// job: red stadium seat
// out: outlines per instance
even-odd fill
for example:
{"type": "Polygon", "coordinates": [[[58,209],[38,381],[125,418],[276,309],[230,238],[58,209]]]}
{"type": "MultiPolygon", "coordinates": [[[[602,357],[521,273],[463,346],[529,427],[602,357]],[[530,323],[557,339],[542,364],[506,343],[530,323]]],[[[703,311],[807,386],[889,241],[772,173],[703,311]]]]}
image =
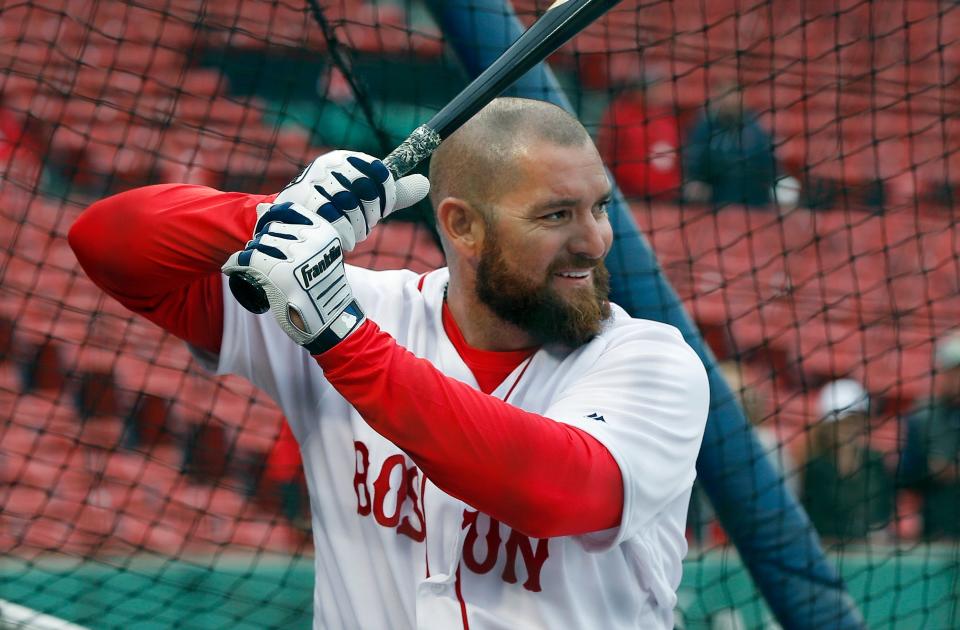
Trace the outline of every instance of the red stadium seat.
{"type": "Polygon", "coordinates": [[[211,417],[224,424],[232,435],[229,447],[233,449],[262,452],[268,451],[276,440],[283,420],[280,410],[270,401],[266,399],[253,398],[249,392],[235,392],[227,387],[218,387],[213,394],[209,406],[211,417]]]}
{"type": "Polygon", "coordinates": [[[176,19],[162,14],[152,8],[121,4],[113,7],[118,12],[109,18],[108,24],[112,26],[108,34],[129,42],[154,46],[157,42],[162,42],[163,47],[179,51],[189,50],[197,38],[198,33],[192,22],[176,19]]]}
{"type": "Polygon", "coordinates": [[[194,479],[209,483],[217,483],[227,475],[229,466],[228,439],[224,426],[220,423],[210,418],[205,418],[198,422],[185,422],[183,428],[182,442],[183,452],[183,468],[194,479]]]}
{"type": "Polygon", "coordinates": [[[244,520],[236,522],[230,536],[230,544],[239,549],[245,548],[278,552],[287,552],[300,546],[303,540],[302,535],[286,523],[263,520],[248,521],[244,520]]]}
{"type": "MultiPolygon", "coordinates": [[[[3,412],[14,404],[16,394],[20,392],[21,387],[20,376],[17,365],[12,360],[11,356],[8,354],[0,359],[0,416],[3,412]]],[[[12,352],[12,349],[9,345],[7,352],[12,352]]],[[[13,341],[11,338],[10,342],[12,345],[13,341]]]]}
{"type": "Polygon", "coordinates": [[[185,386],[186,376],[180,368],[156,365],[148,356],[140,357],[130,353],[117,357],[116,364],[116,373],[121,389],[132,392],[142,392],[163,398],[172,399],[178,397],[185,386]]]}
{"type": "Polygon", "coordinates": [[[46,463],[60,467],[69,467],[72,454],[76,447],[70,433],[75,417],[63,415],[57,418],[57,410],[64,408],[51,401],[47,401],[35,395],[20,396],[10,410],[10,420],[0,429],[0,437],[4,446],[4,451],[16,457],[39,457],[46,463]]]}
{"type": "MultiPolygon", "coordinates": [[[[65,545],[71,534],[72,526],[68,523],[47,519],[33,519],[25,525],[22,541],[23,546],[48,551],[63,551],[77,553],[82,553],[87,550],[74,547],[65,550],[65,545]]],[[[17,549],[18,556],[21,550],[17,549]]]]}
{"type": "Polygon", "coordinates": [[[241,494],[225,488],[209,488],[206,499],[197,506],[199,516],[195,524],[193,541],[217,545],[223,545],[230,542],[232,534],[239,522],[254,513],[252,504],[241,494]]]}
{"type": "Polygon", "coordinates": [[[891,346],[885,354],[878,356],[873,360],[866,364],[865,385],[872,395],[886,400],[892,409],[901,412],[906,412],[914,400],[932,395],[932,344],[927,344],[905,348],[891,346]]]}
{"type": "Polygon", "coordinates": [[[46,489],[20,484],[6,486],[0,487],[0,505],[4,505],[4,512],[12,516],[19,516],[23,518],[31,518],[38,513],[42,512],[49,500],[46,489]]]}
{"type": "Polygon", "coordinates": [[[138,552],[151,552],[167,556],[173,556],[182,552],[186,545],[187,532],[181,528],[167,521],[144,520],[135,514],[122,514],[118,520],[117,526],[114,532],[114,536],[125,547],[138,552]]]}

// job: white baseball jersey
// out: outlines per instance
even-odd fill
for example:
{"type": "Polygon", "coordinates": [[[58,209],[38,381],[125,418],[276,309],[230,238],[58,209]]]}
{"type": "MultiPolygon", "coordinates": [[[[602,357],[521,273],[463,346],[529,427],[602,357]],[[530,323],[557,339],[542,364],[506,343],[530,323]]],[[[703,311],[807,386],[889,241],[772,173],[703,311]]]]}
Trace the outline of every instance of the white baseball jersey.
{"type": "MultiPolygon", "coordinates": [[[[314,628],[383,629],[484,629],[603,628],[607,630],[671,628],[686,544],[684,535],[686,515],[708,408],[708,384],[702,363],[673,326],[631,318],[619,306],[599,336],[572,352],[547,345],[525,361],[491,394],[516,406],[575,426],[595,436],[613,455],[623,475],[624,503],[620,527],[580,536],[533,540],[450,496],[432,484],[401,450],[372,430],[328,382],[314,359],[287,337],[269,315],[254,316],[236,304],[224,282],[224,332],[217,372],[243,375],[269,394],[282,408],[299,443],[311,499],[315,560],[314,628]]],[[[476,387],[476,381],[444,332],[441,316],[447,269],[430,272],[424,279],[410,271],[376,272],[348,266],[347,274],[356,297],[368,316],[412,353],[426,359],[445,374],[476,387]]]]}

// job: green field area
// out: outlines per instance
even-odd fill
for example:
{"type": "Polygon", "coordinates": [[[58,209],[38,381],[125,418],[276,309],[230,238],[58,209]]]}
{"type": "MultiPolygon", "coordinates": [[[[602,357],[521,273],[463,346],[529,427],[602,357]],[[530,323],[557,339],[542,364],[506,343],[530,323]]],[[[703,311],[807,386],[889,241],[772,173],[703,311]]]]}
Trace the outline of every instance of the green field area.
{"type": "MultiPolygon", "coordinates": [[[[146,557],[91,561],[56,558],[27,561],[7,557],[0,562],[0,598],[92,628],[309,628],[311,615],[312,559],[264,555],[254,556],[223,555],[214,557],[198,557],[190,561],[146,557]]],[[[871,628],[943,629],[960,628],[960,546],[919,546],[908,550],[872,548],[833,556],[871,628]]],[[[776,627],[733,549],[690,554],[679,595],[681,619],[688,630],[710,628],[712,621],[738,616],[746,628],[776,627]]]]}

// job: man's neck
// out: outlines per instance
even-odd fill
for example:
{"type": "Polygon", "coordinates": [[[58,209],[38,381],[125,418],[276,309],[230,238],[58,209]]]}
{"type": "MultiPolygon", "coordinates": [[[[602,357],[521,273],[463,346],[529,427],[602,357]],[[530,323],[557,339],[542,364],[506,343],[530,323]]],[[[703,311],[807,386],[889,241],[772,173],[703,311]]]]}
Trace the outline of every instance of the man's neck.
{"type": "Polygon", "coordinates": [[[493,351],[509,351],[530,348],[539,344],[531,335],[520,328],[499,318],[488,306],[480,301],[472,287],[466,287],[464,282],[455,281],[452,275],[446,298],[451,312],[466,342],[475,349],[493,351]]]}

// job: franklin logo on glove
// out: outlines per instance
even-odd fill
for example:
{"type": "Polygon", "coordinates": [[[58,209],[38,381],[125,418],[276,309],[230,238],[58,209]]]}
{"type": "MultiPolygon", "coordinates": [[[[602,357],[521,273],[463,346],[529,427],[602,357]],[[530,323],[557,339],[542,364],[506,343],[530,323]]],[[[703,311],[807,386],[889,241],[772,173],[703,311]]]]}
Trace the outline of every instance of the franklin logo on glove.
{"type": "Polygon", "coordinates": [[[420,174],[395,179],[382,162],[367,154],[335,150],[317,158],[271,201],[256,205],[257,218],[252,237],[244,249],[231,255],[221,269],[229,278],[230,289],[245,308],[257,314],[271,312],[283,331],[311,354],[322,354],[356,330],[365,319],[362,308],[356,301],[345,275],[344,255],[365,239],[381,219],[396,210],[419,202],[429,192],[429,182],[420,174]]]}
{"type": "Polygon", "coordinates": [[[334,263],[341,258],[342,252],[341,246],[336,242],[332,242],[329,250],[325,252],[319,252],[298,268],[300,283],[304,290],[309,290],[316,282],[320,280],[321,274],[325,271],[334,263]],[[318,257],[318,261],[314,262],[318,257]]]}

